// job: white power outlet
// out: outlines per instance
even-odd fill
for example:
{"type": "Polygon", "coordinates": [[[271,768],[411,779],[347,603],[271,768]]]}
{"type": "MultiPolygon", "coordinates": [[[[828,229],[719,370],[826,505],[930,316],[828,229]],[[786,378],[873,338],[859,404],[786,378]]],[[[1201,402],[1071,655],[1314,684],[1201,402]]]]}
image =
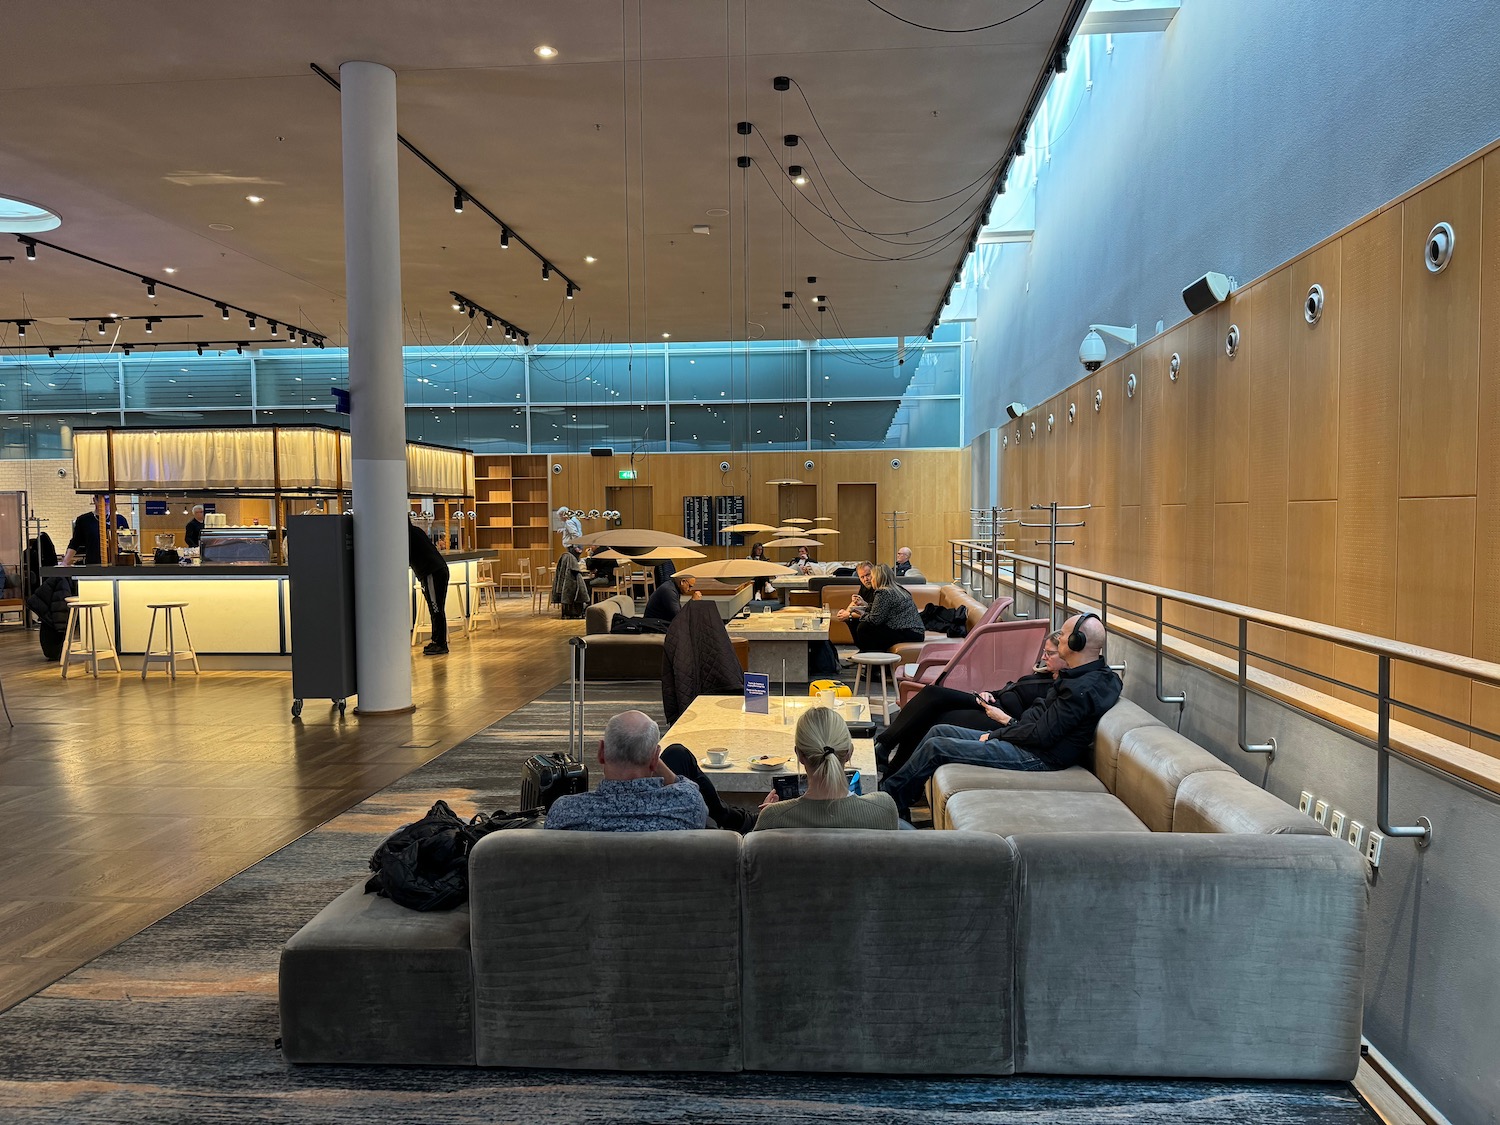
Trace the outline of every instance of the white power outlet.
{"type": "Polygon", "coordinates": [[[1379,832],[1372,830],[1366,835],[1364,853],[1371,866],[1376,868],[1380,866],[1382,850],[1385,837],[1379,832]]]}
{"type": "Polygon", "coordinates": [[[1334,810],[1331,814],[1328,823],[1330,833],[1336,838],[1342,838],[1346,818],[1345,813],[1341,810],[1334,810]]]}
{"type": "Polygon", "coordinates": [[[1314,805],[1313,818],[1325,827],[1328,825],[1330,808],[1329,804],[1326,800],[1318,799],[1314,805]]]}
{"type": "Polygon", "coordinates": [[[1298,809],[1301,814],[1310,815],[1314,799],[1313,795],[1307,791],[1302,791],[1300,795],[1298,809]]]}
{"type": "Polygon", "coordinates": [[[1346,838],[1347,842],[1357,850],[1361,850],[1362,842],[1365,826],[1357,820],[1350,820],[1347,827],[1346,838]]]}

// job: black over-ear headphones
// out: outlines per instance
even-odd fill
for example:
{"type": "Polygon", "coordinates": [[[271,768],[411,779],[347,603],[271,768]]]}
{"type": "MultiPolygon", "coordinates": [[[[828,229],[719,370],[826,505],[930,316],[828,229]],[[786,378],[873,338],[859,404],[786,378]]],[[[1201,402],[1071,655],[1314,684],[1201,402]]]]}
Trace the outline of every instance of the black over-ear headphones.
{"type": "Polygon", "coordinates": [[[1079,616],[1073,629],[1067,637],[1067,643],[1070,650],[1076,652],[1082,651],[1087,646],[1087,639],[1083,631],[1083,625],[1085,621],[1091,618],[1102,621],[1098,614],[1088,611],[1079,616]]]}

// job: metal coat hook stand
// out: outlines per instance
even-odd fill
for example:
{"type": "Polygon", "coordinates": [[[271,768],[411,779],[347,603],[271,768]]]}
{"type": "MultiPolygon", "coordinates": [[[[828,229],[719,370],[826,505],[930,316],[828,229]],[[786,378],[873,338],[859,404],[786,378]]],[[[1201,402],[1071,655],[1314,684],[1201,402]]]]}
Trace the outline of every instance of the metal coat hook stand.
{"type": "Polygon", "coordinates": [[[1031,511],[1045,511],[1049,513],[1048,523],[1036,523],[1017,521],[1021,527],[1036,528],[1046,528],[1048,532],[1047,539],[1033,540],[1035,546],[1047,546],[1049,551],[1049,569],[1048,592],[1050,629],[1056,630],[1059,626],[1057,618],[1057,547],[1076,545],[1076,540],[1059,540],[1058,535],[1059,529],[1085,527],[1086,521],[1059,522],[1059,513],[1089,510],[1093,505],[1061,505],[1054,501],[1048,504],[1030,504],[1031,511]]]}
{"type": "Polygon", "coordinates": [[[891,528],[893,540],[891,556],[893,560],[899,547],[899,532],[909,521],[909,512],[894,510],[882,513],[886,525],[891,528]]]}
{"type": "MultiPolygon", "coordinates": [[[[1013,509],[992,506],[988,508],[971,508],[971,522],[981,524],[980,531],[987,525],[990,551],[991,598],[998,597],[1000,582],[1000,545],[1015,542],[1011,538],[1000,535],[1000,530],[1003,526],[1020,523],[1019,518],[1002,518],[1012,514],[1013,509]]],[[[1023,618],[1030,615],[1016,612],[1013,607],[1012,612],[1016,618],[1023,618]]],[[[979,593],[981,597],[985,596],[984,584],[981,578],[979,593]]]]}

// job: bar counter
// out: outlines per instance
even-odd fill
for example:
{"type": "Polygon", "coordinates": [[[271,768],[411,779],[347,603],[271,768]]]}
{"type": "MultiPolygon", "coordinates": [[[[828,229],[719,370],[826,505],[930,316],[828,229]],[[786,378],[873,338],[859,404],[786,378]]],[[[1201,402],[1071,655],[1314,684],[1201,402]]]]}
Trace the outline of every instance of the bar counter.
{"type": "MultiPolygon", "coordinates": [[[[152,616],[148,603],[175,601],[187,603],[186,618],[193,643],[204,666],[217,669],[290,670],[291,630],[288,569],[285,565],[247,564],[142,565],[136,566],[82,566],[42,568],[43,577],[64,576],[77,580],[81,600],[109,602],[117,647],[122,656],[144,653],[152,616]]],[[[491,551],[445,553],[450,570],[450,616],[467,612],[479,561],[495,558],[491,551]]]]}

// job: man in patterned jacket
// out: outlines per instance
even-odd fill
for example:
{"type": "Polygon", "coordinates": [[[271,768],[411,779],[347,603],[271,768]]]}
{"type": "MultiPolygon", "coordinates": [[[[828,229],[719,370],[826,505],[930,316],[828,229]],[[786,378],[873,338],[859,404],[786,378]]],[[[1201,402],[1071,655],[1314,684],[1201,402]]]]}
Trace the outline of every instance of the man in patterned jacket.
{"type": "Polygon", "coordinates": [[[661,761],[660,732],[656,723],[641,711],[630,710],[615,716],[607,725],[597,753],[604,778],[593,791],[559,797],[547,812],[546,829],[611,832],[638,832],[706,828],[709,813],[698,785],[690,778],[680,777],[661,761]]]}

